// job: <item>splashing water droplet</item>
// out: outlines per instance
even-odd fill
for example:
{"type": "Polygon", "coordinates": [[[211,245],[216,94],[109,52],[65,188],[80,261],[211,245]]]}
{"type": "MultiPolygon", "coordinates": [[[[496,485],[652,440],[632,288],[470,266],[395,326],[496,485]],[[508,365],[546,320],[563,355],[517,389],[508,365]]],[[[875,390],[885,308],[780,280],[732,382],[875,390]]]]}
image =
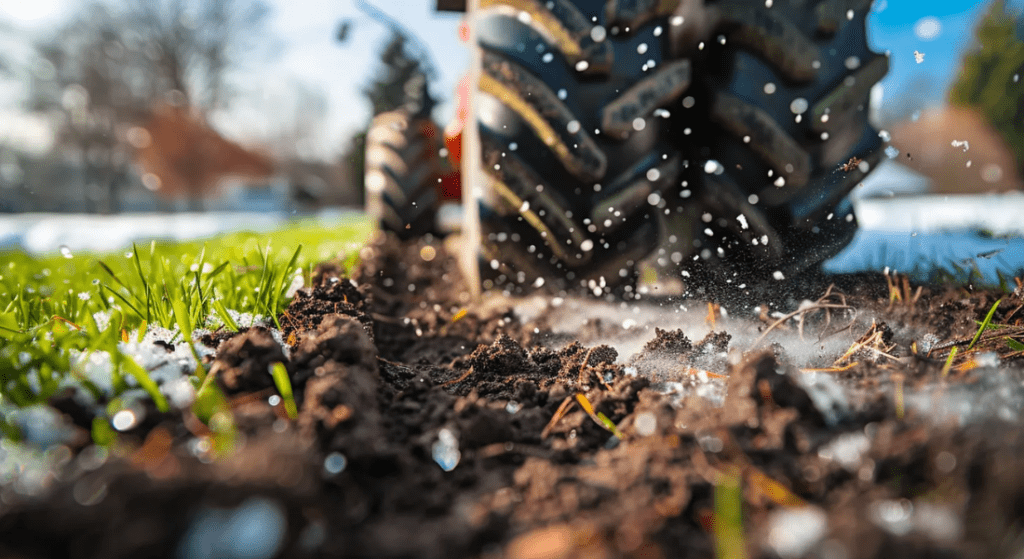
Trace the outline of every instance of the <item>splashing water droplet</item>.
{"type": "Polygon", "coordinates": [[[461,454],[458,448],[458,441],[455,436],[449,429],[445,428],[438,433],[438,440],[432,444],[432,457],[437,464],[446,472],[451,471],[457,466],[461,458],[461,454]]]}
{"type": "Polygon", "coordinates": [[[72,252],[69,247],[65,245],[61,245],[59,249],[60,252],[64,257],[69,259],[73,258],[73,256],[72,252]]]}
{"type": "Polygon", "coordinates": [[[345,456],[338,452],[333,452],[327,456],[324,461],[324,469],[328,474],[335,475],[340,473],[347,467],[347,460],[345,456]]]}

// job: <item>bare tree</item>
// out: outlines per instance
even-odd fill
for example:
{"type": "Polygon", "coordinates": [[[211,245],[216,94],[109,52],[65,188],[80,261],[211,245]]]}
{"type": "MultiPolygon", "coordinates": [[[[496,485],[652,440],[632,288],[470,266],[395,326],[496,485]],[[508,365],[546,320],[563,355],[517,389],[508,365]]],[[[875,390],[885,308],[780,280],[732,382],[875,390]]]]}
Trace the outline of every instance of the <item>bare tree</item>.
{"type": "Polygon", "coordinates": [[[269,8],[262,0],[148,0],[133,3],[123,16],[133,23],[133,30],[148,48],[147,54],[152,58],[158,87],[168,90],[180,91],[184,96],[185,103],[206,112],[220,107],[229,97],[225,79],[227,70],[240,64],[244,58],[252,52],[264,35],[269,8]]]}

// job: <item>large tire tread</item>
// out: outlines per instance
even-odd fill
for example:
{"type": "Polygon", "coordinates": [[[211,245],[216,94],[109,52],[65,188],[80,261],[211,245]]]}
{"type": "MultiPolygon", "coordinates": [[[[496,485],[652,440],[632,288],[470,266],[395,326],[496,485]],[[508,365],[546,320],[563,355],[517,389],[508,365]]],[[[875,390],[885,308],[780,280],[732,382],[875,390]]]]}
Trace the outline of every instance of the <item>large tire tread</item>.
{"type": "Polygon", "coordinates": [[[436,214],[439,201],[438,188],[440,143],[437,137],[437,127],[428,119],[413,116],[402,109],[379,114],[373,119],[367,136],[366,159],[366,204],[368,213],[377,220],[382,230],[393,232],[402,239],[418,237],[434,231],[436,214]]]}

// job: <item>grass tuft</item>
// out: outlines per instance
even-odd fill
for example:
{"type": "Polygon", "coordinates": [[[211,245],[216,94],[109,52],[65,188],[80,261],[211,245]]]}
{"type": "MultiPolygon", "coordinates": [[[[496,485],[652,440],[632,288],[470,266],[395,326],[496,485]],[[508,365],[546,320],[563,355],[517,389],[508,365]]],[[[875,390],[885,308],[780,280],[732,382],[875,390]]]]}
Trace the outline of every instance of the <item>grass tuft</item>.
{"type": "MultiPolygon", "coordinates": [[[[290,301],[288,295],[318,262],[335,261],[348,271],[357,264],[358,252],[373,229],[368,219],[356,218],[327,227],[319,222],[298,222],[271,233],[236,232],[201,241],[136,244],[116,252],[95,254],[77,250],[71,259],[57,253],[37,256],[18,251],[0,252],[0,400],[19,407],[45,403],[70,380],[81,384],[104,407],[134,385],[142,387],[162,411],[169,405],[148,371],[125,352],[134,343],[142,343],[152,328],[178,329],[198,362],[192,383],[199,389],[193,411],[210,429],[217,447],[228,448],[233,436],[229,406],[205,370],[193,340],[198,329],[222,327],[234,331],[251,324],[237,319],[241,314],[275,323],[290,301]],[[85,360],[102,352],[109,354],[112,391],[103,392],[85,376],[85,360]]],[[[93,428],[94,442],[110,441],[117,436],[102,413],[93,428]]],[[[16,436],[15,428],[2,423],[0,431],[7,439],[16,436]]]]}

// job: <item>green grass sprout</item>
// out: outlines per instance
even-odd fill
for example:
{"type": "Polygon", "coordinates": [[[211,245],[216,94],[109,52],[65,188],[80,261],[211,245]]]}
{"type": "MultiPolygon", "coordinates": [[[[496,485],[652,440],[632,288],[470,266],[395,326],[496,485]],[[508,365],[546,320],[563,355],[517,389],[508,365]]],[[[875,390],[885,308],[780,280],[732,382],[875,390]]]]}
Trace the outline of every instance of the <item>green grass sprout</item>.
{"type": "Polygon", "coordinates": [[[298,412],[292,389],[291,383],[285,365],[279,362],[271,365],[271,373],[276,386],[283,400],[286,411],[290,419],[296,419],[298,412]]]}
{"type": "Polygon", "coordinates": [[[172,306],[184,343],[188,344],[192,354],[196,361],[196,369],[195,373],[200,380],[205,380],[206,376],[206,372],[203,366],[201,357],[193,342],[191,334],[194,330],[192,319],[188,310],[183,302],[177,300],[172,302],[172,306]]]}
{"type": "Polygon", "coordinates": [[[988,327],[1002,299],[998,299],[992,306],[971,342],[967,348],[967,351],[970,351],[980,338],[982,334],[988,327]]]}
{"type": "Polygon", "coordinates": [[[714,489],[714,521],[713,526],[716,554],[717,559],[743,559],[747,557],[742,517],[742,493],[741,478],[738,473],[720,473],[714,489]]]}
{"type": "Polygon", "coordinates": [[[140,366],[130,357],[117,352],[112,355],[117,355],[120,362],[120,366],[136,379],[139,384],[150,396],[153,400],[157,408],[161,412],[167,412],[169,408],[168,402],[150,376],[147,370],[140,366]]]}
{"type": "Polygon", "coordinates": [[[948,375],[953,363],[955,357],[958,351],[958,347],[953,346],[950,351],[942,370],[941,377],[944,378],[948,375]]]}

